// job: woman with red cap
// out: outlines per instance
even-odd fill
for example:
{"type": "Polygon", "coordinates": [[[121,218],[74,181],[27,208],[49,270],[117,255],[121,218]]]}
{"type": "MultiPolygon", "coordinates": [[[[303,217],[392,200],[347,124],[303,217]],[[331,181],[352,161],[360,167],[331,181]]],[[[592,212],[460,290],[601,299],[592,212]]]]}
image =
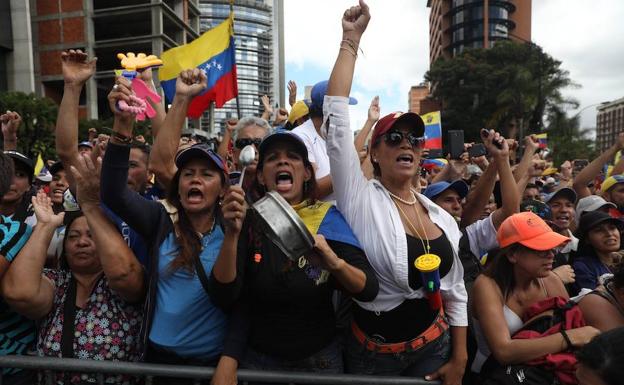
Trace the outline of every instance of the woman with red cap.
{"type": "Polygon", "coordinates": [[[348,101],[360,39],[370,19],[369,7],[361,0],[359,6],[348,9],[342,19],[343,35],[337,60],[331,75],[323,109],[326,114],[324,127],[328,128],[327,143],[332,179],[338,207],[358,238],[378,277],[380,289],[377,298],[369,303],[357,302],[353,309],[353,322],[346,346],[347,370],[354,373],[424,377],[428,380],[441,379],[445,385],[460,384],[466,365],[467,296],[463,281],[463,270],[458,257],[458,246],[461,233],[452,216],[412,188],[412,179],[418,172],[425,125],[420,117],[413,113],[393,113],[379,120],[371,140],[371,158],[376,179],[368,181],[362,173],[349,126],[348,101]],[[430,281],[423,278],[415,266],[418,256],[439,260],[438,279],[430,281]],[[427,300],[429,296],[440,298],[442,303],[427,300]]]}
{"type": "Polygon", "coordinates": [[[474,325],[478,348],[477,355],[472,366],[473,371],[481,374],[484,379],[489,375],[489,365],[483,365],[491,354],[499,364],[507,365],[527,362],[545,355],[564,351],[571,347],[581,347],[599,333],[597,329],[588,326],[569,330],[565,333],[559,333],[540,338],[526,339],[511,339],[513,335],[523,327],[523,315],[531,306],[544,299],[559,296],[567,299],[568,295],[563,283],[552,271],[554,257],[560,247],[569,241],[568,238],[555,232],[540,218],[532,212],[522,212],[506,219],[501,225],[497,233],[497,239],[501,248],[500,253],[486,272],[477,278],[474,287],[474,325]]]}

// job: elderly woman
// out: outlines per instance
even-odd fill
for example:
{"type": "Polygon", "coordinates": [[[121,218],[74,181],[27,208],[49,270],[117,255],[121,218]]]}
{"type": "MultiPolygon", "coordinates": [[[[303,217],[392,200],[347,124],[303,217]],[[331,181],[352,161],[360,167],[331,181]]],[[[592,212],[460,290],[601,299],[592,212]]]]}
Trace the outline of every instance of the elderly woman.
{"type": "Polygon", "coordinates": [[[332,300],[333,288],[341,288],[359,302],[372,301],[378,293],[377,280],[357,240],[340,214],[332,204],[315,201],[315,186],[314,170],[304,143],[295,135],[289,132],[279,132],[266,137],[260,146],[257,179],[263,190],[277,192],[289,203],[314,234],[315,246],[309,254],[292,261],[264,234],[259,231],[261,227],[257,217],[245,213],[243,190],[232,185],[223,201],[223,213],[225,221],[225,238],[221,253],[214,267],[211,282],[212,298],[227,307],[237,300],[245,302],[248,308],[249,333],[243,367],[262,370],[287,370],[341,373],[343,369],[341,352],[336,333],[336,324],[332,300]]]}
{"type": "Polygon", "coordinates": [[[326,113],[327,145],[337,205],[358,238],[378,277],[380,288],[378,297],[370,303],[359,302],[354,306],[352,330],[347,343],[347,366],[349,371],[357,373],[402,375],[432,379],[440,378],[447,384],[460,384],[466,363],[467,296],[463,281],[463,271],[458,255],[458,245],[461,234],[452,216],[412,188],[412,180],[418,171],[424,137],[424,125],[422,119],[414,113],[393,113],[379,120],[371,139],[370,155],[376,178],[368,182],[360,170],[358,156],[352,144],[352,135],[349,127],[348,100],[359,42],[370,18],[369,7],[360,0],[360,5],[346,10],[342,20],[343,34],[339,53],[331,75],[323,109],[326,113]],[[425,283],[415,265],[416,258],[425,254],[436,254],[439,258],[439,293],[443,302],[442,306],[429,303],[425,283]]]}
{"type": "MultiPolygon", "coordinates": [[[[222,362],[215,375],[217,384],[222,366],[235,364],[235,360],[222,358],[228,322],[228,315],[213,304],[206,293],[208,277],[223,243],[223,231],[219,223],[219,204],[227,178],[224,161],[204,144],[197,144],[181,150],[175,158],[175,173],[170,183],[167,198],[161,202],[151,201],[130,190],[126,184],[133,117],[114,109],[117,101],[132,93],[130,82],[118,77],[116,86],[108,97],[115,114],[114,132],[108,145],[102,168],[102,195],[104,203],[142,236],[151,247],[145,317],[141,339],[146,349],[145,356],[148,361],[161,363],[214,366],[222,362]]],[[[195,68],[181,72],[177,80],[175,98],[164,122],[162,135],[169,131],[180,132],[189,104],[193,97],[206,87],[206,76],[195,68]]],[[[163,384],[190,384],[190,380],[171,380],[161,379],[163,384]]]]}
{"type": "MultiPolygon", "coordinates": [[[[31,237],[13,263],[2,281],[2,288],[5,300],[17,311],[32,319],[39,321],[37,351],[40,356],[75,358],[96,360],[137,361],[139,354],[139,329],[142,322],[142,304],[145,294],[143,270],[136,258],[114,226],[107,218],[100,207],[99,196],[99,179],[95,168],[88,158],[84,156],[80,173],[73,169],[77,184],[77,195],[82,211],[55,214],[52,208],[52,200],[42,192],[32,199],[38,223],[31,237]],[[56,228],[65,220],[66,227],[60,269],[44,269],[47,248],[56,228]]],[[[95,375],[65,374],[65,383],[96,382],[95,375]]],[[[121,383],[132,383],[128,376],[106,376],[106,382],[121,383]]]]}
{"type": "Polygon", "coordinates": [[[599,284],[599,277],[605,274],[611,273],[611,266],[614,265],[614,257],[620,249],[620,245],[621,231],[623,227],[621,220],[612,217],[608,214],[601,211],[586,212],[581,216],[579,226],[576,234],[579,239],[578,251],[572,260],[572,264],[576,277],[573,287],[574,292],[578,292],[582,289],[595,289],[599,284]]]}
{"type": "Polygon", "coordinates": [[[522,328],[524,314],[531,306],[544,299],[557,296],[569,298],[562,281],[551,271],[557,250],[570,239],[555,232],[540,218],[532,212],[522,212],[506,219],[498,229],[497,236],[501,251],[485,273],[478,277],[474,286],[474,326],[478,349],[472,368],[474,372],[481,374],[482,379],[487,380],[490,367],[483,365],[491,354],[500,365],[507,365],[523,363],[539,358],[545,355],[561,352],[573,347],[581,347],[600,332],[589,325],[544,337],[529,339],[514,339],[510,337],[522,328]]]}

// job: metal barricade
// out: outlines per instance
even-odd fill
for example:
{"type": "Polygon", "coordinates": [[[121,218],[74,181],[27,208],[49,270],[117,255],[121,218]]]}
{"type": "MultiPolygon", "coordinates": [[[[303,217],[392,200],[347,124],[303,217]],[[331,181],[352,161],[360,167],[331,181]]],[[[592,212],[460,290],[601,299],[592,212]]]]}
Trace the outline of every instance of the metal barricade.
{"type": "MultiPolygon", "coordinates": [[[[25,356],[10,355],[8,356],[0,356],[0,368],[17,368],[41,371],[47,374],[50,381],[52,372],[66,372],[93,373],[97,375],[98,384],[104,385],[104,374],[128,375],[145,378],[147,385],[151,385],[153,377],[185,378],[194,379],[197,384],[202,380],[207,380],[211,378],[214,372],[214,368],[209,367],[169,365],[112,361],[101,361],[61,358],[25,356]]],[[[338,374],[326,374],[295,372],[281,372],[250,370],[240,369],[237,373],[239,383],[246,382],[264,382],[289,384],[348,385],[360,384],[365,385],[440,385],[438,381],[426,381],[421,379],[402,377],[390,377],[338,374]]],[[[0,385],[2,384],[2,377],[0,373],[0,385]]]]}

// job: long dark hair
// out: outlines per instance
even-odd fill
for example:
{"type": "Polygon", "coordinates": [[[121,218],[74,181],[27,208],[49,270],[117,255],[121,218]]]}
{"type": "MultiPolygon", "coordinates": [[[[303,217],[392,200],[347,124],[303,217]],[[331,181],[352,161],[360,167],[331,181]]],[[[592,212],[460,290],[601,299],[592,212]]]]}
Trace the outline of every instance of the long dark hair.
{"type": "Polygon", "coordinates": [[[485,271],[484,274],[488,277],[494,280],[503,294],[504,299],[506,300],[515,287],[514,265],[509,261],[508,256],[516,251],[521,246],[517,243],[501,249],[485,271]]]}
{"type": "MultiPolygon", "coordinates": [[[[178,189],[181,172],[180,167],[175,174],[171,182],[168,190],[166,200],[177,209],[178,219],[174,226],[176,233],[176,240],[179,246],[178,253],[171,262],[169,266],[169,271],[174,271],[183,267],[191,273],[194,269],[193,259],[201,253],[202,246],[200,237],[193,227],[187,214],[181,203],[178,189]]],[[[213,210],[214,219],[216,224],[220,215],[219,205],[215,203],[213,210]]],[[[225,176],[220,172],[222,187],[225,183],[225,176]]]]}
{"type": "Polygon", "coordinates": [[[597,336],[576,353],[579,363],[595,372],[597,376],[601,379],[608,385],[613,385],[620,384],[624,375],[624,327],[620,327],[603,333],[597,336]]]}

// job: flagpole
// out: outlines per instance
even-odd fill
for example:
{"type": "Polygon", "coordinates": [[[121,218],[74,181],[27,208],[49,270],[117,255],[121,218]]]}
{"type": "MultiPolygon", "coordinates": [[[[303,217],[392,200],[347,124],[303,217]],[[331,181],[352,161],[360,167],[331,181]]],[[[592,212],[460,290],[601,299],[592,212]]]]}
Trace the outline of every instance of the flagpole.
{"type": "Polygon", "coordinates": [[[214,128],[215,126],[215,116],[214,118],[215,110],[215,103],[214,101],[210,101],[209,108],[209,130],[210,134],[214,134],[215,132],[214,128]]]}
{"type": "MultiPolygon", "coordinates": [[[[236,103],[237,119],[241,119],[240,105],[238,92],[237,91],[236,98],[236,103]]],[[[230,0],[230,14],[233,14],[233,10],[234,0],[230,0]]],[[[232,32],[235,37],[234,22],[234,18],[232,18],[232,32]]],[[[238,80],[236,77],[236,81],[238,82],[238,80]]],[[[236,52],[233,54],[236,55],[236,52]]]]}

